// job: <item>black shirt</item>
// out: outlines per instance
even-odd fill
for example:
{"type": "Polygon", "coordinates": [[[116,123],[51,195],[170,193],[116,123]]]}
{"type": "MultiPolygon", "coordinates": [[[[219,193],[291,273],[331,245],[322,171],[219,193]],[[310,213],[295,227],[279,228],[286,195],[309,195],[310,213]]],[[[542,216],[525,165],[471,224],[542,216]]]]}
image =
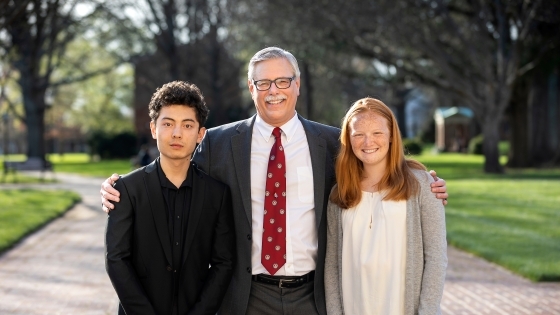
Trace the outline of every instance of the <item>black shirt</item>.
{"type": "Polygon", "coordinates": [[[172,245],[172,263],[174,282],[173,312],[176,312],[178,293],[178,285],[180,278],[180,272],[183,259],[183,251],[186,234],[187,224],[193,184],[193,175],[192,167],[189,167],[186,178],[178,188],[167,178],[161,167],[159,157],[157,160],[157,170],[163,196],[165,201],[168,221],[169,238],[172,245]]]}

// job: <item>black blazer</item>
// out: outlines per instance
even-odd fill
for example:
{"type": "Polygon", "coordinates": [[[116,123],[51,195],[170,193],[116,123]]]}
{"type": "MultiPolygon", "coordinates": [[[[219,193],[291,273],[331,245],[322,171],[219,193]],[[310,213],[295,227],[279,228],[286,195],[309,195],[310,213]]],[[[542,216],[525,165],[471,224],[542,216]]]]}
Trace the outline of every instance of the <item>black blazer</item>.
{"type": "MultiPolygon", "coordinates": [[[[167,222],[167,213],[158,176],[156,161],[149,165],[129,173],[116,182],[115,188],[121,193],[120,202],[115,204],[115,210],[108,215],[106,231],[106,269],[120,300],[119,314],[171,314],[172,310],[173,292],[171,244],[167,222]]],[[[195,164],[191,164],[193,179],[192,194],[185,241],[183,243],[183,264],[180,270],[179,299],[178,298],[179,314],[215,314],[220,305],[231,279],[235,257],[235,234],[233,225],[231,195],[228,187],[200,171],[195,164]]]]}
{"type": "MultiPolygon", "coordinates": [[[[252,270],[251,259],[252,237],[252,215],[250,169],[250,156],[253,127],[256,115],[248,119],[209,129],[197,150],[193,160],[203,170],[213,177],[229,185],[231,189],[232,195],[237,248],[237,261],[230,287],[224,299],[221,309],[219,314],[230,315],[245,314],[250,296],[252,270]]],[[[311,158],[314,184],[315,222],[318,233],[318,254],[314,285],[314,297],[318,313],[322,315],[326,314],[324,287],[324,265],[326,249],[326,209],[329,194],[335,183],[334,162],[339,146],[340,129],[310,121],[298,116],[303,126],[307,139],[311,158]]]]}

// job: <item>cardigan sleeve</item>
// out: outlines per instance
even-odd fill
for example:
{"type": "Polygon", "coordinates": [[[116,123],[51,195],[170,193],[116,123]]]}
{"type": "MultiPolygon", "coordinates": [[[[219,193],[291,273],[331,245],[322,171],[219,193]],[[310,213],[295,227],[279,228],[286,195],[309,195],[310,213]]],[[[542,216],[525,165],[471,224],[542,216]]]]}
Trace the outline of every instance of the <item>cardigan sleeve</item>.
{"type": "Polygon", "coordinates": [[[342,228],[340,220],[341,214],[341,209],[336,205],[329,201],[327,208],[327,244],[325,262],[324,282],[325,284],[325,294],[327,314],[332,315],[338,315],[343,314],[342,294],[341,285],[341,260],[342,250],[341,246],[342,238],[342,228]]]}
{"type": "Polygon", "coordinates": [[[447,248],[446,235],[445,210],[442,204],[431,191],[430,184],[433,180],[427,172],[415,172],[420,184],[420,192],[419,199],[422,239],[424,255],[424,269],[422,277],[418,314],[440,314],[440,304],[443,293],[447,263],[447,248]]]}

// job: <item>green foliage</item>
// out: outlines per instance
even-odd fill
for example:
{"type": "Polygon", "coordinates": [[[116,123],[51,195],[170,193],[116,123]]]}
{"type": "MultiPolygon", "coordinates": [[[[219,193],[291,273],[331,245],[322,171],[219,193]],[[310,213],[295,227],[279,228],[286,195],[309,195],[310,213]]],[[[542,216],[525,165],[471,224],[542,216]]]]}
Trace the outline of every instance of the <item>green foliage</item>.
{"type": "MultiPolygon", "coordinates": [[[[468,153],[470,154],[483,155],[483,141],[484,139],[482,134],[472,138],[469,143],[468,148],[468,153]]],[[[509,154],[509,150],[510,146],[508,141],[500,141],[498,144],[498,149],[500,156],[506,156],[509,154]]]]}
{"type": "Polygon", "coordinates": [[[498,149],[500,156],[507,156],[509,155],[510,145],[509,141],[500,141],[498,145],[498,149]]]}
{"type": "MultiPolygon", "coordinates": [[[[132,65],[118,65],[118,61],[106,48],[91,40],[81,38],[70,43],[66,54],[68,59],[73,60],[87,59],[87,63],[79,66],[89,72],[96,72],[100,73],[85,80],[72,83],[57,88],[54,98],[53,107],[48,118],[52,124],[60,124],[79,127],[84,134],[89,134],[95,132],[103,132],[109,134],[115,134],[133,131],[132,112],[132,96],[134,88],[132,65]]],[[[76,64],[66,63],[55,72],[55,78],[62,79],[76,76],[76,64]]]]}
{"type": "Polygon", "coordinates": [[[136,136],[132,133],[126,132],[113,135],[107,134],[103,132],[95,132],[90,135],[88,141],[92,155],[97,155],[103,159],[128,158],[136,154],[136,136]]]}
{"type": "Polygon", "coordinates": [[[507,170],[505,175],[487,174],[483,172],[483,156],[446,153],[437,155],[424,154],[416,158],[429,168],[436,170],[439,177],[445,178],[450,196],[449,203],[446,207],[447,234],[448,240],[451,244],[505,267],[534,281],[560,281],[560,244],[558,240],[560,236],[560,211],[558,207],[560,203],[560,169],[539,169],[507,170]]]}
{"type": "Polygon", "coordinates": [[[0,190],[0,253],[14,245],[17,241],[59,216],[81,199],[75,192],[64,191],[36,190],[0,190]]]}
{"type": "Polygon", "coordinates": [[[471,154],[482,155],[483,153],[483,135],[481,134],[477,136],[472,138],[469,142],[468,149],[468,153],[471,154]]]}
{"type": "Polygon", "coordinates": [[[403,145],[405,149],[405,154],[417,155],[421,154],[423,149],[421,141],[416,139],[410,139],[406,138],[404,139],[403,140],[403,145]]]}

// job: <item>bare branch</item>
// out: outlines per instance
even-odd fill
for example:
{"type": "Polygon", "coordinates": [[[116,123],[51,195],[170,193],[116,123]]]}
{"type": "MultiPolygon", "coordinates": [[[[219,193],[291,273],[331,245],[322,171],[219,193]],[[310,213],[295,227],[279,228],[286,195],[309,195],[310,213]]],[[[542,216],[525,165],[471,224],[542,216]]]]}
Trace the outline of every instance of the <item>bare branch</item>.
{"type": "Polygon", "coordinates": [[[108,67],[104,68],[94,71],[83,74],[79,76],[66,78],[58,81],[51,82],[49,85],[51,87],[57,87],[68,84],[80,82],[85,81],[98,75],[108,73],[114,70],[114,65],[110,66],[112,67],[108,67]]]}

